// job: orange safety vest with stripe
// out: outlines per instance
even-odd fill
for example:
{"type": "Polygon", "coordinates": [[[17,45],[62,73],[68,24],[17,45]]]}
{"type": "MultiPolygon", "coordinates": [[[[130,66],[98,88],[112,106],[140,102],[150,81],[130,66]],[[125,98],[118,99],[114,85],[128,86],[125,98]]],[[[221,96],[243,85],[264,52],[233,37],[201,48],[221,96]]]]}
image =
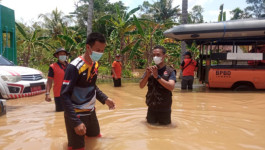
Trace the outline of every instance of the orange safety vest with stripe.
{"type": "Polygon", "coordinates": [[[54,76],[53,79],[54,85],[53,87],[54,97],[60,97],[61,89],[64,78],[65,70],[65,68],[61,68],[58,63],[54,63],[49,66],[53,69],[54,72],[54,76]]]}

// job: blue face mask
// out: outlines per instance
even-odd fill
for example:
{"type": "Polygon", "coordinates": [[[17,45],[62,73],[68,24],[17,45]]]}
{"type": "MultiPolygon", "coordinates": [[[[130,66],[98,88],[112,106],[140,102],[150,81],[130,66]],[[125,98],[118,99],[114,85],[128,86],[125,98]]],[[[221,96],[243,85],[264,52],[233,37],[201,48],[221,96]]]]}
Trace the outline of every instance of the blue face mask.
{"type": "Polygon", "coordinates": [[[92,51],[92,55],[90,55],[90,57],[93,61],[97,61],[102,57],[103,53],[99,53],[99,52],[92,51]]]}

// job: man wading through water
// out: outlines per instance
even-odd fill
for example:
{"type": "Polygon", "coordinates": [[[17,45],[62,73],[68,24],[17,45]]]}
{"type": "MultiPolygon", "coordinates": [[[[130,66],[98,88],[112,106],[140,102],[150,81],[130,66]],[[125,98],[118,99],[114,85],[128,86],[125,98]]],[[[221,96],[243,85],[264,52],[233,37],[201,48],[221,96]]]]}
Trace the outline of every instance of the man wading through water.
{"type": "Polygon", "coordinates": [[[70,54],[63,48],[58,48],[54,54],[52,55],[58,59],[59,60],[55,63],[51,64],[49,69],[48,76],[47,84],[46,89],[46,95],[45,99],[47,102],[51,102],[50,91],[52,87],[54,81],[53,92],[55,104],[55,108],[56,112],[64,111],[62,103],[63,99],[62,99],[60,94],[61,92],[61,88],[64,78],[65,70],[68,64],[67,61],[67,56],[70,54]]]}
{"type": "Polygon", "coordinates": [[[147,68],[145,73],[141,81],[140,82],[140,88],[144,88],[147,83],[148,83],[148,89],[146,97],[146,103],[148,107],[147,117],[146,118],[148,123],[152,124],[156,124],[157,123],[161,125],[166,125],[171,123],[171,114],[172,96],[172,92],[175,86],[176,80],[176,76],[173,68],[170,67],[165,65],[166,50],[164,47],[160,46],[156,46],[153,50],[153,58],[154,62],[156,65],[147,68]]]}
{"type": "Polygon", "coordinates": [[[84,54],[71,62],[68,66],[66,70],[62,87],[61,94],[63,98],[63,101],[65,113],[65,122],[68,140],[68,150],[72,150],[76,149],[80,150],[84,150],[85,143],[84,142],[84,136],[93,137],[100,136],[100,130],[98,120],[96,115],[95,108],[96,98],[103,104],[107,104],[110,109],[115,109],[115,105],[113,101],[104,94],[96,85],[98,70],[99,65],[97,61],[100,59],[103,54],[106,44],[105,38],[102,34],[98,33],[91,33],[87,38],[86,46],[86,50],[84,54]]]}

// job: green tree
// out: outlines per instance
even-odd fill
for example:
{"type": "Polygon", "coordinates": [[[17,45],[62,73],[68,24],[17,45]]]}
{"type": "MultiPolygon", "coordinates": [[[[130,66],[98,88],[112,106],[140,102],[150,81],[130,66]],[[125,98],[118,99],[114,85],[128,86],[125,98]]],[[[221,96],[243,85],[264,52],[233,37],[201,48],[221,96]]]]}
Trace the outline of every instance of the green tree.
{"type": "Polygon", "coordinates": [[[235,10],[230,11],[230,14],[234,16],[230,19],[233,20],[242,19],[244,14],[244,11],[242,10],[238,7],[234,9],[235,10]]]}
{"type": "MultiPolygon", "coordinates": [[[[97,20],[106,15],[111,15],[116,13],[116,7],[119,7],[120,11],[123,12],[127,9],[121,1],[113,3],[111,3],[107,0],[94,0],[93,13],[93,22],[94,24],[97,20]]],[[[87,29],[88,12],[89,4],[89,0],[79,0],[75,5],[75,11],[70,14],[75,17],[76,17],[78,26],[84,29],[87,29]]]]}
{"type": "Polygon", "coordinates": [[[24,28],[18,23],[16,23],[16,26],[21,35],[17,42],[18,48],[19,46],[25,49],[21,50],[23,51],[23,58],[22,56],[23,62],[23,66],[29,66],[29,62],[32,56],[33,60],[34,58],[35,56],[36,58],[36,53],[38,48],[44,49],[50,52],[51,46],[45,41],[50,38],[48,37],[42,36],[38,33],[40,33],[40,30],[36,29],[32,30],[26,30],[24,26],[24,28]]]}
{"type": "Polygon", "coordinates": [[[222,11],[224,10],[224,4],[221,4],[219,9],[220,11],[218,18],[218,22],[225,21],[226,21],[226,12],[222,11]]]}
{"type": "MultiPolygon", "coordinates": [[[[117,7],[117,11],[116,16],[112,16],[111,20],[109,21],[111,22],[114,29],[112,32],[117,34],[120,44],[120,48],[119,46],[120,51],[124,51],[123,50],[126,46],[125,40],[126,36],[127,33],[133,29],[134,25],[132,24],[132,20],[131,16],[141,8],[139,7],[135,8],[128,12],[121,12],[119,8],[120,7],[117,7]]],[[[122,61],[124,61],[124,56],[122,56],[122,61]]],[[[116,53],[116,49],[114,53],[115,55],[116,53]]]]}
{"type": "Polygon", "coordinates": [[[59,11],[57,8],[50,13],[45,14],[41,14],[40,13],[39,18],[43,18],[43,23],[42,23],[44,27],[45,28],[49,31],[53,38],[57,38],[55,37],[63,32],[63,27],[66,26],[67,26],[68,22],[68,18],[65,16],[64,15],[62,11],[59,11]]]}
{"type": "Polygon", "coordinates": [[[190,23],[203,23],[204,22],[202,13],[203,13],[204,10],[203,9],[200,5],[196,5],[192,8],[192,12],[190,14],[190,23]]]}
{"type": "Polygon", "coordinates": [[[256,17],[256,18],[265,17],[265,0],[246,0],[247,4],[249,4],[251,5],[247,7],[246,10],[250,11],[252,15],[256,17]]]}
{"type": "Polygon", "coordinates": [[[141,15],[145,18],[152,19],[156,22],[161,23],[165,23],[169,21],[174,21],[180,16],[180,12],[179,5],[175,7],[172,6],[172,4],[173,0],[160,0],[160,1],[153,3],[155,4],[151,4],[147,1],[144,1],[142,7],[141,11],[145,13],[141,15]]]}

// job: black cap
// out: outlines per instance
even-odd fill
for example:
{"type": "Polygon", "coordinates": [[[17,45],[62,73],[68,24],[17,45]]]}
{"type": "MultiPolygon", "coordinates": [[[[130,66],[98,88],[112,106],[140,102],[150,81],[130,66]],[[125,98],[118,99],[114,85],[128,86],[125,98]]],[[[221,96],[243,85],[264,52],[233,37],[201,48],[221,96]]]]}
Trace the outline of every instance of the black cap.
{"type": "Polygon", "coordinates": [[[71,53],[67,52],[64,48],[58,48],[54,54],[53,55],[55,58],[56,56],[55,55],[60,52],[65,52],[67,56],[68,55],[71,53]]]}
{"type": "Polygon", "coordinates": [[[191,52],[188,51],[184,53],[184,57],[186,55],[190,55],[188,56],[192,57],[191,52]]]}

